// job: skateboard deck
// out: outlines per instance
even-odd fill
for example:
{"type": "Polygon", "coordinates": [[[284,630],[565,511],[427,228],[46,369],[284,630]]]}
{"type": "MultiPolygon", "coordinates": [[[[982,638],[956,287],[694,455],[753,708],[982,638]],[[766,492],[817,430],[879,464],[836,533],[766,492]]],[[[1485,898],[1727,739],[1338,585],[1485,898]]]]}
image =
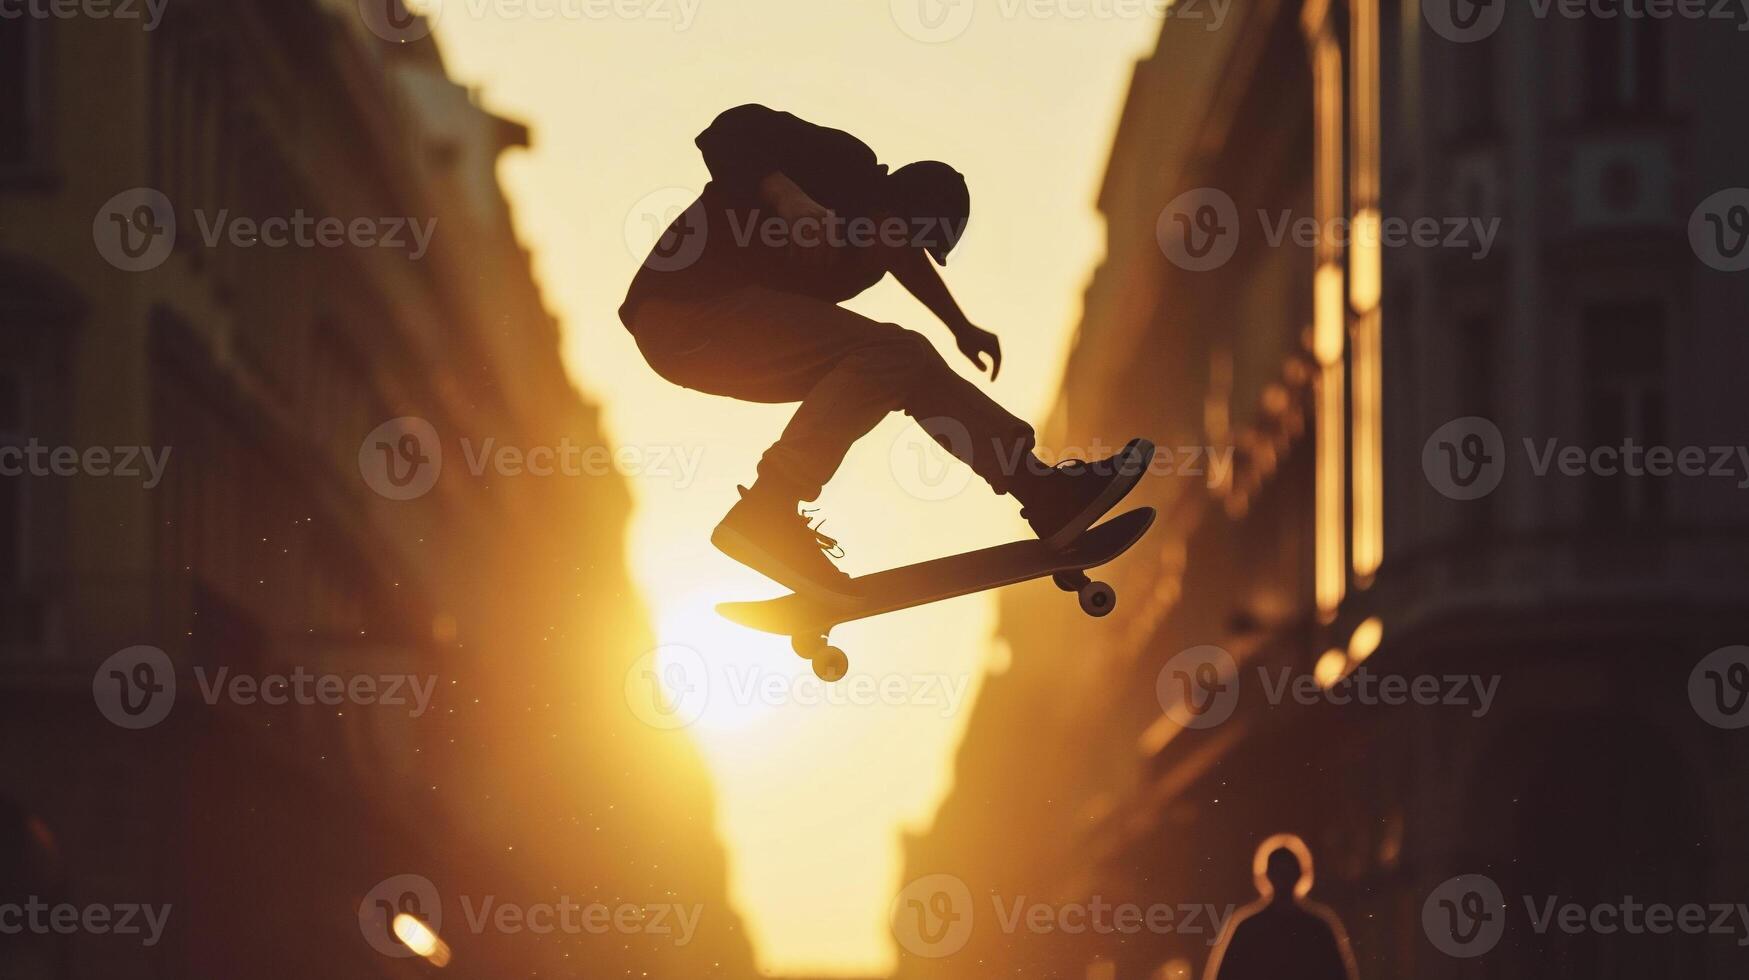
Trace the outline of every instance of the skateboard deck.
{"type": "Polygon", "coordinates": [[[829,630],[840,624],[1047,576],[1056,576],[1058,587],[1079,593],[1083,610],[1096,617],[1108,614],[1115,605],[1115,592],[1106,584],[1089,580],[1084,570],[1107,563],[1127,551],[1148,530],[1156,517],[1155,509],[1142,506],[1093,527],[1065,547],[1054,551],[1039,540],[1018,541],[869,574],[851,580],[860,595],[850,600],[832,600],[795,593],[763,601],[721,603],[715,608],[724,618],[751,629],[792,637],[796,651],[814,661],[816,670],[824,679],[834,680],[831,660],[843,660],[843,654],[825,643],[829,630]]]}

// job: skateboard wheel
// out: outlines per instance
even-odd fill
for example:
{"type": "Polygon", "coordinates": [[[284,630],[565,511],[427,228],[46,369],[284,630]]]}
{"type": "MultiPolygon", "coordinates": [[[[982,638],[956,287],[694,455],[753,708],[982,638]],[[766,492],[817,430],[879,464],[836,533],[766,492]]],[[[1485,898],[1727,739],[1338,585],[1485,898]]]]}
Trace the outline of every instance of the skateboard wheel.
{"type": "Polygon", "coordinates": [[[1068,592],[1078,592],[1088,586],[1091,581],[1084,572],[1080,571],[1056,572],[1052,577],[1054,583],[1060,590],[1068,592]]]}
{"type": "Polygon", "coordinates": [[[800,657],[811,660],[827,647],[827,638],[823,635],[809,636],[805,634],[792,637],[792,649],[800,657]]]}
{"type": "Polygon", "coordinates": [[[833,683],[843,678],[848,671],[849,661],[847,655],[838,648],[827,646],[812,659],[812,668],[818,678],[828,683],[833,683]]]}
{"type": "Polygon", "coordinates": [[[1115,591],[1108,583],[1093,581],[1079,589],[1078,596],[1082,610],[1091,617],[1102,617],[1108,615],[1115,608],[1117,597],[1115,591]]]}

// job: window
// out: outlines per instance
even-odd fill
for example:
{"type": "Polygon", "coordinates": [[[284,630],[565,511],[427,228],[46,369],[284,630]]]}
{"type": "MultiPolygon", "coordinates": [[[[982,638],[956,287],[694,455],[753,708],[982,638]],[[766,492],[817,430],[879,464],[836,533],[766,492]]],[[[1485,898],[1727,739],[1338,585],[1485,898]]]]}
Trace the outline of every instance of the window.
{"type": "MultiPolygon", "coordinates": [[[[27,478],[21,471],[16,475],[0,474],[0,591],[9,591],[18,583],[23,564],[24,486],[27,478]]],[[[24,396],[22,380],[16,372],[0,369],[0,448],[11,447],[23,448],[26,442],[24,415],[24,396]]],[[[18,460],[7,459],[6,470],[18,471],[18,460]]]]}
{"type": "Polygon", "coordinates": [[[1666,32],[1660,21],[1647,17],[1591,17],[1586,20],[1584,31],[1584,70],[1586,109],[1591,115],[1600,116],[1625,112],[1651,112],[1661,107],[1664,97],[1664,84],[1666,32]]]}
{"type": "Polygon", "coordinates": [[[1453,47],[1450,53],[1455,62],[1452,77],[1454,88],[1449,102],[1455,135],[1461,138],[1475,138],[1493,135],[1498,126],[1499,76],[1504,67],[1494,34],[1471,43],[1453,47]]]}
{"type": "Polygon", "coordinates": [[[36,60],[36,26],[28,16],[0,17],[0,167],[14,167],[30,163],[38,136],[39,114],[38,66],[36,60]]]}
{"type": "MultiPolygon", "coordinates": [[[[1647,447],[1668,445],[1665,380],[1666,344],[1663,309],[1653,301],[1588,307],[1584,313],[1586,426],[1591,446],[1627,449],[1630,439],[1638,458],[1631,465],[1643,467],[1647,447]]],[[[1655,520],[1664,512],[1667,478],[1618,473],[1590,477],[1587,501],[1588,517],[1600,524],[1655,520]]]]}
{"type": "MultiPolygon", "coordinates": [[[[1499,425],[1503,420],[1499,417],[1493,391],[1495,377],[1496,333],[1493,317],[1487,314],[1478,314],[1465,317],[1459,322],[1459,349],[1457,353],[1459,416],[1479,416],[1499,425]]],[[[1462,510],[1468,531],[1481,532],[1494,527],[1496,494],[1488,494],[1467,504],[1462,510]]]]}

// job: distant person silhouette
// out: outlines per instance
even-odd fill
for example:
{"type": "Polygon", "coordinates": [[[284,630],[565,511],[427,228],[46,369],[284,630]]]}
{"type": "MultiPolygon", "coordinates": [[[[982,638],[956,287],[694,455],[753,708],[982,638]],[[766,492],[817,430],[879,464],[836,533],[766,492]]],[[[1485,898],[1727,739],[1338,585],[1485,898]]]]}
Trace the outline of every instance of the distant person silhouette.
{"type": "Polygon", "coordinates": [[[1296,837],[1291,845],[1264,842],[1269,851],[1263,877],[1259,884],[1261,900],[1238,912],[1209,963],[1205,980],[1356,980],[1356,972],[1346,936],[1338,918],[1325,907],[1303,900],[1304,893],[1309,890],[1309,853],[1296,837]],[[1296,850],[1306,854],[1304,865],[1296,850]]]}
{"type": "Polygon", "coordinates": [[[778,441],[762,456],[755,479],[713,532],[712,542],[726,554],[795,590],[842,597],[855,591],[827,553],[837,549],[797,508],[817,497],[852,445],[891,411],[904,411],[925,426],[931,436],[1000,492],[1015,496],[1035,533],[1054,544],[1066,543],[1116,505],[1144,473],[1154,446],[1139,438],[1106,460],[1053,467],[1034,455],[1034,431],[949,367],[926,337],[896,325],[875,321],[838,306],[890,274],[949,328],[961,353],[995,380],[1003,358],[997,335],[972,324],[936,272],[962,237],[971,209],[963,175],[945,163],[924,160],[891,171],[856,137],[754,103],[723,111],[695,140],[712,178],[698,199],[666,229],[630,286],[620,314],[646,360],[661,377],[684,387],[750,402],[801,402],[778,441]]]}

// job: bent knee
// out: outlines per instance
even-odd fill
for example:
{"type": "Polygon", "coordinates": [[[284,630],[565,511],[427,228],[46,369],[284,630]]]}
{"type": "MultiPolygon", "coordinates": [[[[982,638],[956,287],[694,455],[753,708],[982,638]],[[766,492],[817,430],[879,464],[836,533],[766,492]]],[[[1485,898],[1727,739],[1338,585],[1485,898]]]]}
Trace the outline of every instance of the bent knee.
{"type": "Polygon", "coordinates": [[[920,333],[892,324],[883,324],[891,329],[875,347],[872,353],[883,361],[911,370],[929,369],[945,363],[931,341],[920,333]]]}

